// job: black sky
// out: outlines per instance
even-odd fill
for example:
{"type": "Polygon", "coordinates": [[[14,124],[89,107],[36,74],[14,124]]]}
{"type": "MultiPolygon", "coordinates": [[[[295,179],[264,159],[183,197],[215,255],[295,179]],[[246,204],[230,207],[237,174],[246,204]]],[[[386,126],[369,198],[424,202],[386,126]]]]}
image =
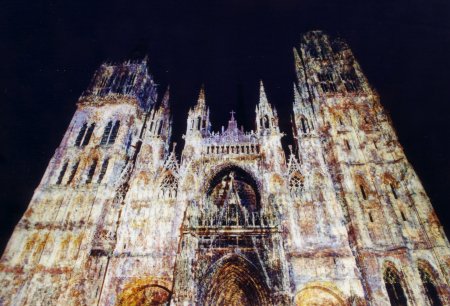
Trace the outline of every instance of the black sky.
{"type": "Polygon", "coordinates": [[[114,61],[149,56],[149,66],[162,91],[170,83],[176,140],[182,145],[179,137],[185,130],[187,109],[194,104],[201,83],[205,83],[207,103],[211,106],[213,128],[217,130],[227,122],[231,108],[237,112],[238,121],[248,129],[253,129],[254,110],[257,99],[259,78],[264,80],[269,100],[279,108],[282,130],[289,134],[288,120],[292,103],[292,83],[294,79],[292,48],[299,40],[301,33],[318,28],[347,40],[369,80],[380,94],[382,103],[390,114],[408,158],[421,178],[446,231],[450,234],[450,162],[448,156],[450,136],[450,1],[389,0],[353,1],[347,0],[267,1],[181,1],[165,0],[136,2],[128,1],[19,1],[0,2],[0,102],[0,252],[5,245],[15,225],[23,213],[73,115],[78,97],[87,86],[94,71],[104,61],[114,61]]]}

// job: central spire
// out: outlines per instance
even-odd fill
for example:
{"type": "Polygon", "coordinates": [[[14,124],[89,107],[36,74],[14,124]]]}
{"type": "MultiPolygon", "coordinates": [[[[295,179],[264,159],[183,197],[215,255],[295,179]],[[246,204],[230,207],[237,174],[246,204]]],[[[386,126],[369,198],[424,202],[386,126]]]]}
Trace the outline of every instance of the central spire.
{"type": "Polygon", "coordinates": [[[205,104],[205,88],[204,84],[202,84],[200,89],[199,96],[197,102],[197,106],[204,106],[205,104]]]}
{"type": "Polygon", "coordinates": [[[259,103],[260,105],[267,104],[268,104],[267,96],[266,95],[264,85],[262,80],[260,80],[260,88],[259,103]]]}

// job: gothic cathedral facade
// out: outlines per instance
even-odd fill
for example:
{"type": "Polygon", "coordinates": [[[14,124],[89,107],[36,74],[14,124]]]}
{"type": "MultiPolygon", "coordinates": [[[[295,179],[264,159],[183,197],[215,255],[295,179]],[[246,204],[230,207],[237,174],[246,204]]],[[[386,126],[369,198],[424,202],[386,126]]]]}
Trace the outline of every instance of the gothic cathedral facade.
{"type": "Polygon", "coordinates": [[[189,111],[181,156],[177,156],[171,142],[171,116],[169,90],[158,101],[155,81],[148,72],[146,61],[102,65],[97,71],[89,88],[79,99],[76,112],[25,213],[15,229],[0,262],[0,305],[450,305],[450,255],[449,243],[420,181],[406,157],[376,92],[370,86],[348,46],[341,39],[332,39],[318,30],[304,34],[294,53],[297,80],[293,86],[292,132],[295,140],[288,155],[282,148],[278,114],[268,99],[262,81],[255,113],[255,130],[243,131],[232,114],[227,127],[217,132],[213,130],[204,90],[200,90],[198,101],[189,111]]]}

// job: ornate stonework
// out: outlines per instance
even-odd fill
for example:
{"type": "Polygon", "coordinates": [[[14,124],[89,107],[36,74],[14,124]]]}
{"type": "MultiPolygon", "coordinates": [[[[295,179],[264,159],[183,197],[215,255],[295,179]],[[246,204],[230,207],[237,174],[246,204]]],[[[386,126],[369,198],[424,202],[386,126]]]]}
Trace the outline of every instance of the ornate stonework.
{"type": "Polygon", "coordinates": [[[370,86],[347,45],[315,30],[305,34],[294,51],[297,79],[294,85],[292,126],[295,142],[288,157],[282,149],[277,110],[269,103],[262,81],[259,102],[256,107],[255,131],[243,131],[232,114],[227,127],[217,132],[213,131],[203,87],[196,104],[188,113],[185,141],[180,160],[170,147],[171,123],[169,90],[157,103],[156,88],[145,61],[102,65],[95,75],[91,85],[78,101],[78,108],[37,189],[26,212],[14,231],[0,263],[0,305],[390,305],[446,305],[450,304],[449,279],[450,251],[449,244],[420,181],[406,158],[377,94],[370,86]]]}

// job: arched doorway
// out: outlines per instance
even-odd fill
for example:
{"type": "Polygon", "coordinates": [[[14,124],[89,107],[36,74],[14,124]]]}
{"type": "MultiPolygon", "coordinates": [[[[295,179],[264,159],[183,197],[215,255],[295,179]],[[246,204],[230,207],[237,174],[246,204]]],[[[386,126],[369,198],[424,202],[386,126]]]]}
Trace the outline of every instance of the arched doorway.
{"type": "Polygon", "coordinates": [[[177,276],[174,286],[174,301],[181,303],[194,303],[198,305],[229,305],[233,306],[246,305],[258,305],[287,304],[280,302],[289,301],[289,272],[285,261],[280,223],[272,201],[261,197],[261,187],[252,172],[238,166],[229,164],[222,166],[205,179],[203,190],[204,194],[200,201],[192,201],[186,211],[183,226],[177,265],[177,276]]]}
{"type": "Polygon", "coordinates": [[[343,306],[348,304],[345,301],[345,297],[341,293],[335,286],[330,283],[321,283],[323,282],[315,283],[315,282],[308,285],[304,288],[296,295],[295,300],[295,306],[343,306]]]}
{"type": "Polygon", "coordinates": [[[423,287],[425,296],[428,301],[429,305],[434,306],[441,306],[442,304],[438,290],[437,286],[438,282],[438,278],[437,274],[430,264],[424,260],[420,260],[418,264],[418,268],[420,277],[423,287]]]}
{"type": "Polygon", "coordinates": [[[216,264],[209,270],[208,274],[205,278],[200,291],[199,304],[206,306],[258,306],[271,305],[269,298],[268,289],[264,280],[261,275],[253,265],[241,257],[237,256],[233,256],[216,264]]]}
{"type": "Polygon", "coordinates": [[[400,306],[404,306],[408,305],[407,299],[405,293],[403,286],[403,282],[396,268],[391,264],[387,264],[383,274],[383,278],[388,295],[391,305],[400,306]]]}
{"type": "Polygon", "coordinates": [[[137,306],[164,306],[169,305],[171,294],[170,290],[165,286],[170,284],[166,281],[162,281],[157,279],[147,278],[135,280],[127,284],[123,290],[119,295],[117,299],[116,306],[128,306],[132,305],[137,306]]]}

